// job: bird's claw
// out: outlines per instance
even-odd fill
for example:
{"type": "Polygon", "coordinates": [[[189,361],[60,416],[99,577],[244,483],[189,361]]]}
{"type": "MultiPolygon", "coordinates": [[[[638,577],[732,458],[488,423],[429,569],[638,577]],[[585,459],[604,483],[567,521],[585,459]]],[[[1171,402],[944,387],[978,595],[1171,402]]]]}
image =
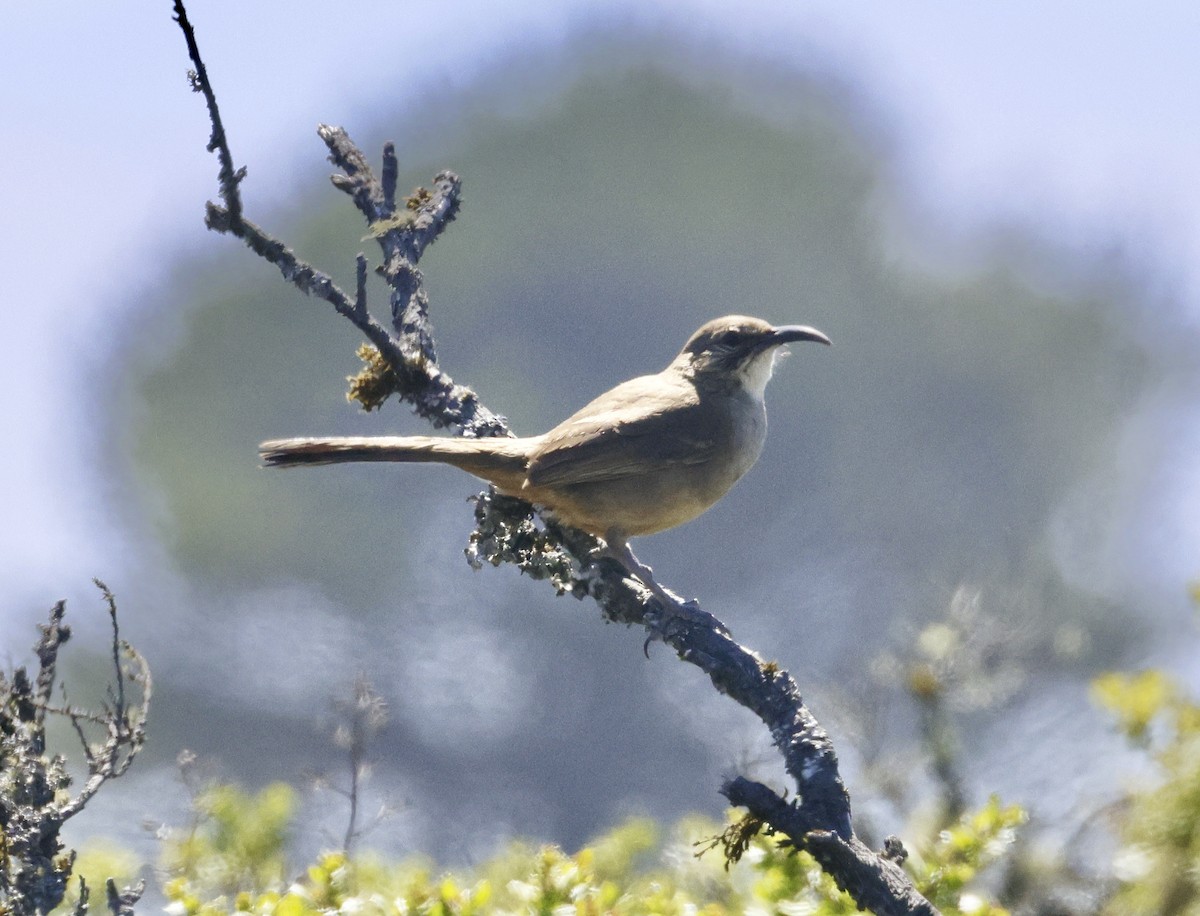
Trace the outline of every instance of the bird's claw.
{"type": "Polygon", "coordinates": [[[682,600],[668,592],[667,595],[674,599],[668,601],[665,596],[655,594],[647,607],[648,613],[646,623],[649,633],[643,645],[643,651],[647,658],[649,645],[656,640],[665,642],[672,633],[672,624],[681,622],[685,625],[696,625],[727,635],[729,631],[714,615],[702,609],[696,599],[682,600]]]}
{"type": "Polygon", "coordinates": [[[668,637],[672,635],[672,623],[685,618],[677,612],[680,605],[673,607],[666,606],[660,600],[648,603],[645,623],[648,633],[643,645],[643,654],[649,659],[649,645],[655,641],[667,642],[668,637]]]}

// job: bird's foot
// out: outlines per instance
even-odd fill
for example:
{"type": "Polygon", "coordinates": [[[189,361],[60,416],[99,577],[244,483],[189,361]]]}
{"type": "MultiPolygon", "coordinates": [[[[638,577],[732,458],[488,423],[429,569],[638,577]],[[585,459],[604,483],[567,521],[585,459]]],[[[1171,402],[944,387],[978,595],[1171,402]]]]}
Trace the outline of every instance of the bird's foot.
{"type": "Polygon", "coordinates": [[[657,589],[647,586],[657,601],[653,611],[662,623],[675,619],[682,620],[690,623],[701,624],[720,628],[719,622],[716,617],[700,608],[696,599],[684,600],[674,593],[662,588],[657,589]]]}
{"type": "Polygon", "coordinates": [[[657,591],[651,589],[652,601],[648,604],[645,622],[648,632],[643,648],[644,655],[649,658],[649,645],[655,641],[667,641],[670,636],[675,635],[677,625],[682,621],[685,625],[693,624],[726,633],[724,628],[714,616],[702,610],[694,599],[684,601],[665,589],[657,591]]]}
{"type": "Polygon", "coordinates": [[[634,554],[624,539],[613,536],[593,553],[595,559],[613,559],[635,580],[660,602],[667,615],[688,618],[690,611],[699,610],[694,600],[684,602],[682,598],[659,584],[654,577],[652,568],[640,561],[634,554]]]}
{"type": "Polygon", "coordinates": [[[608,558],[616,561],[648,592],[652,600],[649,605],[646,624],[649,631],[644,647],[644,652],[647,656],[650,643],[656,640],[665,641],[671,633],[672,625],[680,621],[728,632],[714,616],[702,610],[694,599],[685,600],[659,584],[654,577],[652,568],[640,561],[633,553],[624,539],[615,536],[608,539],[594,554],[597,559],[608,558]]]}

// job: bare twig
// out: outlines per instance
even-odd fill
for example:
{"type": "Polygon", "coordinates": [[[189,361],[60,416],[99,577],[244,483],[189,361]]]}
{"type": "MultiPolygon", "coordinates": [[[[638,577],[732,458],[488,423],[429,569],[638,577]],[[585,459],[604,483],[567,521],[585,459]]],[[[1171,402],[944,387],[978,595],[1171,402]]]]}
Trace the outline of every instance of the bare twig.
{"type": "Polygon", "coordinates": [[[119,890],[114,880],[110,877],[106,882],[106,901],[109,912],[114,916],[134,916],[134,906],[145,892],[145,880],[141,879],[133,886],[119,890]]]}
{"type": "MultiPolygon", "coordinates": [[[[397,393],[412,405],[417,414],[438,427],[448,427],[464,435],[480,437],[509,434],[503,421],[481,405],[473,390],[457,385],[424,354],[431,346],[427,327],[419,273],[413,274],[415,261],[456,212],[460,186],[457,177],[447,172],[439,176],[438,191],[412,222],[411,228],[384,232],[379,241],[385,252],[385,271],[409,284],[393,294],[395,323],[404,329],[397,338],[364,309],[359,309],[328,275],[299,259],[287,246],[244,218],[238,186],[245,170],[235,169],[213,91],[182,2],[176,0],[175,17],[185,35],[194,66],[193,85],[205,98],[213,125],[209,148],[217,152],[221,162],[220,191],[224,206],[209,202],[206,209],[206,225],[212,230],[240,237],[258,256],[275,265],[286,280],[306,294],[324,299],[358,328],[390,364],[398,380],[397,393]]],[[[337,185],[349,191],[370,222],[376,222],[387,214],[384,192],[375,190],[375,181],[363,158],[338,129],[322,126],[319,130],[337,161],[350,171],[337,185]]]]}
{"type": "Polygon", "coordinates": [[[112,706],[103,715],[91,714],[68,708],[66,712],[84,744],[88,767],[88,779],[78,794],[61,805],[59,809],[62,819],[66,820],[82,810],[104,783],[125,773],[144,745],[148,712],[152,696],[152,680],[149,668],[143,657],[131,645],[120,638],[115,598],[106,585],[98,579],[94,582],[100,590],[108,606],[112,627],[112,655],[116,688],[110,688],[112,706]],[[107,736],[99,746],[93,746],[87,741],[80,724],[84,720],[102,723],[107,736]],[[126,679],[139,686],[141,695],[138,706],[129,706],[126,689],[126,679]]]}
{"type": "Polygon", "coordinates": [[[120,636],[115,597],[105,584],[100,579],[93,579],[94,584],[100,589],[108,607],[112,630],[112,654],[116,685],[115,708],[124,726],[126,723],[125,676],[120,657],[122,648],[128,650],[129,646],[121,641],[120,636]]]}
{"type": "Polygon", "coordinates": [[[242,207],[237,185],[245,176],[245,169],[235,169],[215,96],[211,90],[205,66],[201,58],[194,33],[181,0],[177,0],[174,6],[175,18],[182,30],[189,49],[189,55],[197,69],[188,74],[194,90],[204,94],[212,129],[207,149],[218,154],[220,168],[218,178],[222,197],[226,202],[229,218],[233,223],[240,223],[242,207]]]}
{"type": "Polygon", "coordinates": [[[61,646],[70,638],[71,632],[69,627],[62,623],[65,612],[65,601],[58,601],[52,609],[49,625],[38,625],[43,635],[37,646],[39,669],[36,684],[36,701],[38,708],[36,723],[40,728],[44,720],[44,711],[52,696],[58,653],[61,646]]]}
{"type": "Polygon", "coordinates": [[[346,751],[350,772],[349,788],[336,790],[348,800],[350,811],[342,845],[344,851],[349,852],[355,841],[365,830],[359,824],[362,787],[369,770],[368,753],[371,741],[387,722],[387,704],[364,676],[360,675],[355,681],[352,700],[336,702],[335,711],[338,718],[334,733],[334,743],[346,751]]]}
{"type": "Polygon", "coordinates": [[[396,156],[394,143],[389,141],[384,144],[383,154],[382,187],[384,202],[384,213],[388,218],[395,213],[395,197],[398,178],[399,163],[396,156]]]}
{"type": "MultiPolygon", "coordinates": [[[[35,648],[40,668],[32,685],[24,669],[14,671],[10,680],[0,676],[0,767],[8,787],[0,796],[0,821],[4,826],[4,838],[0,850],[0,910],[16,914],[47,913],[62,901],[74,863],[74,852],[63,855],[60,831],[67,820],[82,810],[106,781],[124,774],[143,745],[150,692],[150,674],[140,656],[120,638],[114,596],[97,580],[111,617],[114,683],[100,712],[79,709],[70,703],[62,687],[63,705],[50,704],[61,647],[71,633],[64,623],[65,603],[60,601],[52,609],[49,623],[40,627],[41,636],[35,648]],[[46,714],[67,716],[81,744],[89,777],[76,796],[68,794],[72,782],[63,756],[46,754],[46,714]],[[104,729],[107,738],[95,745],[87,737],[85,725],[104,729]],[[140,705],[130,706],[130,684],[140,687],[140,705]]],[[[123,914],[131,912],[142,888],[117,891],[113,888],[108,897],[111,909],[116,899],[123,914]]],[[[82,881],[75,913],[87,913],[89,894],[82,881]]]]}
{"type": "MultiPolygon", "coordinates": [[[[614,561],[594,559],[595,538],[540,517],[529,504],[488,491],[477,498],[475,529],[467,555],[473,564],[512,562],[535,578],[549,579],[559,592],[595,598],[608,620],[665,628],[664,639],[683,658],[704,670],[718,689],[753,711],[766,724],[800,790],[798,800],[790,804],[762,786],[737,779],[723,788],[733,803],[744,805],[800,848],[807,848],[859,905],[885,914],[935,914],[893,861],[868,850],[853,834],[849,797],[839,775],[836,754],[827,734],[808,710],[792,677],[734,641],[716,618],[703,624],[677,618],[664,622],[657,601],[630,581],[614,561]]],[[[392,145],[385,147],[381,182],[343,129],[323,125],[317,130],[341,172],[332,179],[335,186],[350,195],[383,250],[383,265],[378,271],[390,287],[391,333],[368,314],[361,256],[357,294],[352,303],[325,274],[298,260],[284,245],[242,218],[236,180],[226,180],[226,163],[233,161],[215,115],[212,141],[221,155],[223,208],[209,202],[206,217],[208,228],[237,236],[301,290],[328,300],[368,338],[396,377],[391,389],[434,425],[477,437],[510,435],[504,420],[481,405],[473,391],[453,384],[437,364],[419,259],[458,212],[462,183],[451,171],[436,175],[433,190],[418,189],[405,201],[407,213],[397,217],[395,195],[397,166],[392,145]]],[[[216,100],[180,2],[176,2],[177,18],[187,37],[199,88],[214,113],[216,100]]]]}

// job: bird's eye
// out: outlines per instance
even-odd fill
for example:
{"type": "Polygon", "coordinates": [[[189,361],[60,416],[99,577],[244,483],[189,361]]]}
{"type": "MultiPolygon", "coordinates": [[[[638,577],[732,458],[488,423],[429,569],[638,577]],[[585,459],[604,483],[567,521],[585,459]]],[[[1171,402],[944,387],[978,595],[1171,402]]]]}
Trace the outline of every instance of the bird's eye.
{"type": "Polygon", "coordinates": [[[736,329],[728,329],[719,334],[716,339],[716,343],[728,347],[736,346],[742,340],[742,334],[740,330],[736,329]]]}

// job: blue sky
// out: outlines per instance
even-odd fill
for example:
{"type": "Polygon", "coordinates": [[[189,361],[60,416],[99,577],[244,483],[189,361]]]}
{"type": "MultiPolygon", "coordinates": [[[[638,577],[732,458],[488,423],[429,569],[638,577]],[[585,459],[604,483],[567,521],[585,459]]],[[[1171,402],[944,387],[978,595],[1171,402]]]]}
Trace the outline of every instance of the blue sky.
{"type": "MultiPolygon", "coordinates": [[[[252,170],[246,193],[253,211],[279,204],[325,167],[312,128],[320,120],[366,131],[373,111],[419,93],[466,85],[487,61],[521,47],[553,45],[595,18],[642,28],[681,31],[699,42],[726,43],[804,65],[846,86],[883,125],[902,208],[894,235],[906,254],[947,268],[970,259],[976,241],[998,222],[1016,221],[1081,252],[1119,248],[1145,267],[1164,300],[1154,325],[1194,336],[1200,328],[1200,122],[1194,111],[1200,92],[1200,7],[1180,1],[1131,6],[1116,2],[892,3],[621,2],[590,0],[557,3],[369,2],[353,4],[353,19],[333,4],[194,2],[191,9],[240,162],[252,170]],[[371,24],[365,42],[356,23],[371,24]]],[[[164,1],[152,4],[4,4],[0,9],[0,110],[8,134],[0,154],[0,249],[6,307],[0,310],[0,409],[11,445],[0,458],[4,522],[0,526],[0,578],[5,614],[88,593],[91,574],[121,576],[125,541],[103,483],[91,470],[103,437],[92,426],[87,372],[101,365],[130,317],[180,252],[216,253],[228,247],[201,227],[202,203],[215,192],[215,161],[202,150],[208,129],[200,99],[187,90],[184,46],[164,1]]],[[[1188,469],[1187,455],[1200,453],[1200,419],[1177,392],[1162,423],[1173,424],[1164,471],[1170,491],[1164,539],[1182,569],[1200,541],[1200,471],[1188,469]]]]}

